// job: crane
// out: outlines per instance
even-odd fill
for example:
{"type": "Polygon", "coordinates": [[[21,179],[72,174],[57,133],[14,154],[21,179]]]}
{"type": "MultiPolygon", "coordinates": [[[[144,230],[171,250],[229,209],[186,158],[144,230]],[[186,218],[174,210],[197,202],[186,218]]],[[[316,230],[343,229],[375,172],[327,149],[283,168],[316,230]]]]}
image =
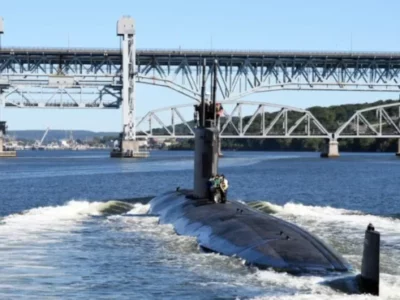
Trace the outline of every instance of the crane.
{"type": "Polygon", "coordinates": [[[48,127],[47,126],[46,130],[43,135],[41,140],[39,141],[41,142],[36,142],[34,146],[33,145],[32,150],[36,150],[36,149],[40,150],[44,150],[45,149],[43,145],[42,147],[42,144],[50,128],[48,127]]]}

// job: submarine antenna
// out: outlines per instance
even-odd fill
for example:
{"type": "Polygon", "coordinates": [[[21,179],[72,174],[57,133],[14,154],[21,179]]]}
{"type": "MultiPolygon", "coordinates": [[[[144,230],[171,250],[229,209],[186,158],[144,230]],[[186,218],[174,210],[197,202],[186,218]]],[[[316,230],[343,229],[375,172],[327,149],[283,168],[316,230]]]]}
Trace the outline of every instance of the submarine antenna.
{"type": "Polygon", "coordinates": [[[217,126],[216,121],[216,98],[217,80],[217,60],[214,60],[213,71],[213,82],[212,99],[212,103],[213,119],[213,123],[215,127],[217,126]]]}
{"type": "Polygon", "coordinates": [[[201,97],[200,116],[200,125],[203,129],[205,126],[205,112],[206,114],[205,105],[205,98],[206,72],[206,60],[205,58],[203,62],[202,73],[202,82],[201,97]]]}

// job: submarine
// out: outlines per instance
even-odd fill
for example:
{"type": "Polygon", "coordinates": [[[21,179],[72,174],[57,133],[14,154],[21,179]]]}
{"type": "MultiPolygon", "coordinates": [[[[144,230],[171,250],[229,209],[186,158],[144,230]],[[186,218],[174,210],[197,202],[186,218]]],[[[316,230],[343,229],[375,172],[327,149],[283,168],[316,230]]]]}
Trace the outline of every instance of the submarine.
{"type": "Polygon", "coordinates": [[[203,66],[202,96],[200,105],[194,108],[199,115],[195,133],[194,174],[194,189],[183,189],[179,188],[154,197],[149,203],[149,214],[159,216],[159,224],[172,224],[176,233],[182,235],[196,237],[198,244],[203,250],[240,258],[249,266],[254,266],[261,269],[271,269],[297,275],[317,274],[329,274],[336,273],[350,275],[331,282],[330,287],[350,293],[367,293],[379,295],[379,251],[380,235],[370,223],[365,233],[361,275],[352,276],[353,268],[338,252],[316,236],[294,224],[252,208],[240,202],[232,200],[222,201],[210,195],[207,183],[212,175],[218,174],[219,142],[215,109],[216,101],[217,73],[217,62],[213,63],[214,68],[211,73],[212,93],[211,113],[207,113],[205,102],[205,89],[206,59],[203,66]],[[348,278],[352,278],[353,283],[349,284],[348,278]]]}

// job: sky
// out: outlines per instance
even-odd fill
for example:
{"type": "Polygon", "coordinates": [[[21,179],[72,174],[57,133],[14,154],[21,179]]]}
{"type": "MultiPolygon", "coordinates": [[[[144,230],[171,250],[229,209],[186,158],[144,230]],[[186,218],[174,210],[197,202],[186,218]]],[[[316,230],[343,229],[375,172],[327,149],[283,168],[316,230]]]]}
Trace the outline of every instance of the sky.
{"type": "MultiPolygon", "coordinates": [[[[225,49],[240,50],[300,50],[334,51],[338,50],[369,51],[400,51],[400,19],[397,14],[400,9],[400,1],[394,0],[351,0],[322,1],[308,0],[277,1],[263,0],[205,0],[199,1],[177,0],[161,1],[115,0],[111,1],[95,0],[70,0],[62,2],[51,0],[19,0],[7,1],[3,0],[0,7],[0,16],[4,18],[5,33],[2,37],[2,46],[53,47],[86,47],[119,48],[119,39],[116,35],[116,23],[121,16],[128,15],[136,20],[136,40],[138,48],[225,49]]],[[[55,129],[72,130],[83,129],[97,131],[120,131],[122,127],[122,112],[118,110],[25,109],[5,108],[1,117],[8,122],[9,130],[34,129],[55,129]]],[[[288,105],[303,108],[315,105],[325,106],[348,103],[372,102],[381,99],[398,99],[399,95],[395,93],[363,92],[325,92],[315,91],[303,92],[276,91],[249,96],[245,99],[288,105]]],[[[171,105],[191,103],[192,100],[168,89],[137,84],[137,116],[143,116],[150,110],[171,105]]]]}

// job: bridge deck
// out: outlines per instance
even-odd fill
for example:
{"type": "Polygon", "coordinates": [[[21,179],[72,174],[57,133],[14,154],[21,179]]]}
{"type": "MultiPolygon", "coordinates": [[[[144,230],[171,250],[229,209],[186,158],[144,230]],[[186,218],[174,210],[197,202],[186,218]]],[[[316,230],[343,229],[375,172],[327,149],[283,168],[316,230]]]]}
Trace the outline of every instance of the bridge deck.
{"type": "MultiPolygon", "coordinates": [[[[400,59],[400,52],[371,52],[317,51],[272,51],[268,50],[264,51],[236,50],[192,50],[170,49],[137,49],[136,51],[138,56],[162,56],[179,57],[183,56],[188,57],[208,57],[213,58],[218,57],[257,58],[320,58],[324,59],[329,58],[352,59],[400,59]]],[[[85,56],[89,55],[98,56],[122,56],[120,49],[112,48],[49,48],[21,47],[15,47],[9,46],[0,49],[0,55],[8,54],[23,55],[52,55],[59,56],[80,55],[85,56]]]]}

